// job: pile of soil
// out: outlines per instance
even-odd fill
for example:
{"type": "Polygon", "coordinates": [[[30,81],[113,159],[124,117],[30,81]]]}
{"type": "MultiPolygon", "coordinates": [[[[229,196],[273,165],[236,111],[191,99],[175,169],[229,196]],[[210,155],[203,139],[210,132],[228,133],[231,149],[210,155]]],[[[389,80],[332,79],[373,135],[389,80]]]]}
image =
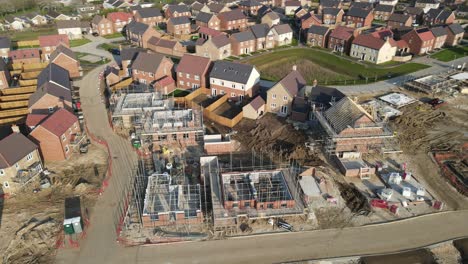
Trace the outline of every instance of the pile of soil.
{"type": "Polygon", "coordinates": [[[336,182],[340,191],[341,195],[345,201],[348,208],[354,213],[361,215],[367,215],[371,212],[371,208],[369,202],[365,196],[361,193],[357,187],[352,184],[336,182]]]}

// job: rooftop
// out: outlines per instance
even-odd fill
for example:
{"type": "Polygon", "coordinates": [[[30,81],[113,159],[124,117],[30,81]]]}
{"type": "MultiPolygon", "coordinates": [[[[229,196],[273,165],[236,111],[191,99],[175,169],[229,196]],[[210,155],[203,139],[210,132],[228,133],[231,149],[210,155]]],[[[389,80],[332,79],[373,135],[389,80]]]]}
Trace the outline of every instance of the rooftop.
{"type": "Polygon", "coordinates": [[[232,62],[224,61],[215,61],[211,72],[210,73],[210,78],[215,78],[238,83],[246,84],[250,77],[250,76],[254,69],[254,66],[250,65],[232,62]]]}
{"type": "Polygon", "coordinates": [[[12,166],[19,161],[25,157],[30,153],[39,148],[33,142],[26,137],[20,133],[13,133],[0,141],[0,169],[4,169],[12,166]]]}

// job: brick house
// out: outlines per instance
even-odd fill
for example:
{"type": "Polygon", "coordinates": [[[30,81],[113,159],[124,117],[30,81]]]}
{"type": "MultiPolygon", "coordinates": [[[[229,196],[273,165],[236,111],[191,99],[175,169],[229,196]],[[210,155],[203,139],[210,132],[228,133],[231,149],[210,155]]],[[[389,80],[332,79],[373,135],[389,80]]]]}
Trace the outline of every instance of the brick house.
{"type": "Polygon", "coordinates": [[[220,19],[220,26],[221,30],[225,31],[228,30],[242,30],[246,28],[247,26],[247,18],[242,11],[237,9],[238,10],[234,10],[218,14],[218,18],[220,19]]]}
{"type": "Polygon", "coordinates": [[[11,75],[7,65],[3,59],[0,59],[0,89],[10,88],[9,87],[9,86],[11,79],[11,75]]]}
{"type": "Polygon", "coordinates": [[[147,53],[143,52],[139,52],[135,59],[132,63],[132,74],[133,80],[143,84],[149,84],[154,81],[156,81],[166,76],[172,76],[173,62],[165,56],[161,54],[147,53]]]}
{"type": "Polygon", "coordinates": [[[350,8],[356,8],[368,10],[372,10],[373,8],[373,3],[369,2],[359,2],[353,1],[352,3],[351,1],[350,8]]]}
{"type": "Polygon", "coordinates": [[[154,26],[164,22],[164,19],[160,10],[156,8],[142,8],[140,9],[135,11],[134,18],[135,21],[138,22],[150,25],[150,26],[154,26]]]}
{"type": "Polygon", "coordinates": [[[46,35],[44,36],[39,36],[38,39],[41,50],[42,55],[41,56],[43,61],[48,61],[52,53],[59,45],[63,45],[67,47],[69,47],[69,40],[67,35],[46,35]]]}
{"type": "Polygon", "coordinates": [[[20,64],[27,64],[40,63],[41,59],[39,49],[21,49],[19,50],[10,50],[9,53],[9,61],[16,64],[16,63],[20,64]]]}
{"type": "Polygon", "coordinates": [[[289,15],[291,16],[295,14],[296,10],[299,10],[297,9],[301,8],[301,2],[299,1],[291,0],[287,0],[289,1],[285,1],[284,5],[285,15],[289,15]]]}
{"type": "Polygon", "coordinates": [[[131,70],[131,65],[132,61],[134,61],[139,52],[142,52],[146,50],[142,48],[135,48],[129,47],[127,48],[123,48],[120,52],[121,64],[121,68],[124,72],[126,76],[130,76],[132,71],[131,70]]]}
{"type": "Polygon", "coordinates": [[[373,63],[378,64],[386,62],[391,61],[395,55],[397,51],[397,44],[391,37],[387,37],[384,39],[379,38],[372,35],[359,35],[354,39],[352,43],[350,52],[350,56],[361,60],[366,61],[373,63]]]}
{"type": "Polygon", "coordinates": [[[316,46],[324,48],[326,48],[328,43],[328,39],[331,32],[330,28],[325,26],[312,25],[308,30],[307,33],[307,44],[311,46],[316,46]]]}
{"type": "Polygon", "coordinates": [[[226,5],[221,3],[212,2],[207,5],[210,11],[210,13],[216,14],[217,15],[224,12],[228,12],[232,10],[227,6],[226,5]]]}
{"type": "Polygon", "coordinates": [[[275,25],[281,24],[280,23],[280,19],[279,15],[275,12],[269,12],[262,16],[261,21],[262,24],[267,24],[271,27],[275,25]]]}
{"type": "Polygon", "coordinates": [[[371,26],[372,22],[374,18],[373,15],[372,10],[368,10],[359,8],[350,8],[344,16],[344,20],[346,24],[346,25],[356,27],[354,28],[367,27],[371,26]]]}
{"type": "Polygon", "coordinates": [[[77,78],[81,76],[80,63],[77,59],[73,51],[65,46],[63,45],[59,45],[50,56],[50,63],[56,64],[57,65],[65,69],[69,72],[70,78],[77,78]]]}
{"type": "Polygon", "coordinates": [[[434,42],[433,49],[438,49],[442,48],[445,44],[447,37],[447,30],[442,26],[438,26],[440,27],[434,27],[430,29],[435,38],[434,42]]]}
{"type": "Polygon", "coordinates": [[[107,35],[115,33],[114,31],[114,27],[112,22],[106,18],[99,15],[95,15],[91,22],[91,27],[93,32],[96,33],[97,33],[102,36],[105,35],[107,35]]]}
{"type": "Polygon", "coordinates": [[[257,24],[250,27],[250,30],[254,36],[256,45],[255,50],[271,49],[274,48],[275,42],[274,38],[274,34],[270,29],[270,27],[266,24],[257,24]]]}
{"type": "Polygon", "coordinates": [[[168,19],[175,17],[191,17],[191,13],[188,6],[184,5],[169,5],[165,11],[165,18],[168,19]]]}
{"type": "Polygon", "coordinates": [[[412,16],[403,14],[395,13],[394,13],[388,18],[387,23],[387,27],[390,28],[410,27],[412,26],[413,22],[412,16]]]}
{"type": "Polygon", "coordinates": [[[107,13],[107,18],[113,25],[114,32],[122,32],[127,24],[131,22],[133,18],[131,13],[121,12],[113,12],[108,14],[107,13]]]}
{"type": "Polygon", "coordinates": [[[222,60],[226,58],[231,56],[231,43],[229,39],[226,35],[218,35],[208,39],[204,39],[200,38],[196,44],[196,55],[209,58],[212,60],[222,60]]]}
{"type": "Polygon", "coordinates": [[[251,31],[242,31],[244,32],[240,32],[232,34],[229,39],[230,39],[231,45],[231,50],[232,54],[238,56],[244,54],[249,54],[255,51],[256,51],[256,39],[254,35],[251,31]]]}
{"type": "Polygon", "coordinates": [[[343,18],[344,12],[341,8],[324,8],[322,11],[322,20],[323,24],[328,25],[333,25],[341,23],[343,18]]]}
{"type": "Polygon", "coordinates": [[[374,19],[382,21],[386,21],[392,14],[394,10],[394,6],[392,5],[385,5],[379,4],[374,8],[373,13],[374,19]]]}
{"type": "Polygon", "coordinates": [[[352,41],[357,34],[357,32],[352,28],[340,26],[337,26],[331,33],[329,37],[328,44],[328,49],[339,52],[343,53],[348,54],[351,47],[352,41]]]}
{"type": "Polygon", "coordinates": [[[209,85],[209,72],[211,68],[211,61],[209,58],[186,54],[181,58],[181,59],[176,69],[177,81],[177,87],[181,89],[189,90],[196,89],[200,87],[207,88],[209,85]]]}
{"type": "Polygon", "coordinates": [[[215,61],[209,76],[210,80],[211,93],[214,96],[227,94],[232,101],[241,101],[247,97],[252,98],[257,95],[259,88],[260,74],[254,66],[245,64],[225,61],[215,61]]]}
{"type": "Polygon", "coordinates": [[[449,46],[454,46],[459,45],[461,41],[463,38],[465,32],[463,27],[459,24],[457,23],[453,23],[455,24],[451,24],[446,27],[447,31],[446,45],[449,46]]]}
{"type": "Polygon", "coordinates": [[[446,24],[450,24],[454,23],[455,19],[455,15],[453,11],[444,9],[431,9],[423,16],[424,24],[427,26],[439,25],[446,24]]]}
{"type": "Polygon", "coordinates": [[[42,156],[45,161],[60,161],[69,159],[72,154],[72,146],[75,140],[81,133],[80,125],[77,117],[66,109],[59,109],[39,123],[32,131],[29,135],[30,138],[39,145],[42,156]]]}
{"type": "Polygon", "coordinates": [[[71,87],[72,87],[69,74],[67,70],[51,62],[45,69],[44,68],[38,76],[37,87],[36,91],[29,97],[28,106],[29,113],[36,114],[49,114],[61,108],[65,108],[72,111],[71,87]]]}
{"type": "Polygon", "coordinates": [[[197,1],[194,1],[190,6],[190,8],[192,15],[196,17],[200,12],[210,12],[210,10],[206,4],[203,4],[197,1]]]}
{"type": "Polygon", "coordinates": [[[180,42],[173,40],[164,39],[156,37],[151,37],[148,41],[147,48],[155,52],[165,54],[165,55],[176,56],[180,57],[187,52],[187,49],[180,42]]]}
{"type": "Polygon", "coordinates": [[[406,15],[410,15],[412,18],[414,24],[421,24],[423,19],[424,11],[423,9],[416,7],[408,7],[404,10],[404,14],[406,15]]]}
{"type": "Polygon", "coordinates": [[[297,96],[299,91],[306,85],[306,82],[302,75],[298,72],[296,66],[294,66],[292,71],[267,91],[267,95],[265,109],[266,112],[274,113],[278,115],[283,117],[287,116],[291,113],[293,100],[297,96]]]}
{"type": "Polygon", "coordinates": [[[301,28],[302,30],[306,30],[312,26],[313,25],[321,25],[322,23],[322,17],[319,15],[314,14],[312,11],[300,18],[300,22],[301,28]]]}
{"type": "Polygon", "coordinates": [[[15,129],[13,133],[0,140],[0,174],[1,190],[0,194],[11,194],[18,190],[22,183],[28,180],[42,171],[42,162],[37,145],[15,129]]]}
{"type": "Polygon", "coordinates": [[[279,24],[281,25],[276,25],[271,28],[271,32],[273,33],[274,45],[276,47],[282,46],[284,45],[288,45],[292,43],[293,35],[293,31],[289,24],[279,24]]]}
{"type": "Polygon", "coordinates": [[[326,8],[342,8],[342,1],[338,0],[320,0],[319,2],[318,13],[321,14],[323,9],[326,8]]]}
{"type": "Polygon", "coordinates": [[[153,28],[146,24],[141,23],[133,21],[127,25],[126,30],[126,38],[133,44],[143,48],[147,48],[149,39],[154,36],[155,37],[161,37],[161,33],[160,33],[153,28]]]}
{"type": "Polygon", "coordinates": [[[199,12],[195,19],[195,24],[200,27],[205,27],[217,30],[220,30],[220,21],[218,17],[216,15],[208,13],[203,12],[199,12]]]}
{"type": "Polygon", "coordinates": [[[0,37],[0,58],[7,59],[8,59],[8,54],[11,48],[11,40],[7,37],[0,37]]]}
{"type": "Polygon", "coordinates": [[[258,12],[258,11],[262,6],[262,4],[254,0],[242,0],[244,1],[240,1],[238,5],[240,10],[241,10],[245,13],[251,16],[257,16],[258,12]]]}
{"type": "Polygon", "coordinates": [[[403,38],[408,44],[410,49],[410,53],[417,55],[420,55],[425,54],[433,50],[433,49],[435,38],[431,31],[427,28],[422,28],[418,29],[414,29],[402,36],[402,40],[403,38]]]}
{"type": "Polygon", "coordinates": [[[414,7],[419,8],[421,8],[424,12],[425,13],[429,12],[430,9],[438,9],[440,5],[439,1],[435,0],[416,0],[414,6],[414,7]]]}
{"type": "Polygon", "coordinates": [[[183,35],[190,34],[191,30],[190,23],[190,21],[188,17],[183,16],[181,17],[172,17],[168,19],[167,24],[167,32],[174,35],[183,35]]]}
{"type": "Polygon", "coordinates": [[[217,30],[202,26],[198,28],[198,32],[199,38],[206,40],[207,39],[221,35],[225,35],[226,34],[222,32],[217,30]]]}

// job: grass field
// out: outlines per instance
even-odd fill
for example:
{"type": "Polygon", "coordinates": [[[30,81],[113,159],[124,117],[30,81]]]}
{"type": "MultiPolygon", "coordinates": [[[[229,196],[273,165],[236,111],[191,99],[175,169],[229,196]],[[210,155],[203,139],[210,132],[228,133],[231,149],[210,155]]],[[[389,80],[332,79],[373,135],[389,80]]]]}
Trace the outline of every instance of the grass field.
{"type": "Polygon", "coordinates": [[[121,33],[113,33],[115,34],[104,35],[101,37],[108,39],[112,39],[116,38],[123,37],[123,34],[121,33]]]}
{"type": "Polygon", "coordinates": [[[82,39],[80,39],[70,40],[70,47],[75,47],[84,45],[90,42],[91,42],[91,40],[84,38],[82,39]]]}
{"type": "Polygon", "coordinates": [[[430,57],[445,62],[446,62],[459,58],[466,56],[467,53],[468,55],[468,47],[466,46],[459,46],[457,47],[451,47],[438,52],[430,57]]]}
{"type": "Polygon", "coordinates": [[[54,27],[44,27],[42,28],[38,28],[30,29],[22,31],[12,31],[2,32],[2,34],[5,33],[9,35],[12,41],[34,40],[35,40],[39,37],[37,36],[48,35],[57,34],[57,29],[54,27]]]}
{"type": "Polygon", "coordinates": [[[277,81],[279,80],[291,71],[293,65],[297,65],[298,69],[302,74],[308,83],[312,83],[315,79],[319,82],[325,84],[346,84],[351,84],[352,82],[359,83],[373,82],[390,78],[427,68],[430,66],[416,63],[408,63],[393,67],[386,67],[370,65],[363,65],[329,53],[313,49],[297,48],[298,49],[279,50],[272,53],[266,53],[250,59],[246,59],[244,62],[255,65],[261,73],[262,79],[277,81]]]}

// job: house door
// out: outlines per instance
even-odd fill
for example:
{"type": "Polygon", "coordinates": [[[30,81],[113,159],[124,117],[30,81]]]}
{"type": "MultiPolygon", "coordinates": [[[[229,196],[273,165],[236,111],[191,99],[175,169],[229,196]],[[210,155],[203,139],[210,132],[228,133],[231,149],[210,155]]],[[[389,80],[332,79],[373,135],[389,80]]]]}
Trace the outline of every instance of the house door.
{"type": "Polygon", "coordinates": [[[361,56],[361,60],[365,60],[365,54],[362,54],[361,56]]]}
{"type": "Polygon", "coordinates": [[[216,89],[212,89],[212,96],[216,96],[217,94],[217,90],[216,89]]]}
{"type": "Polygon", "coordinates": [[[288,106],[281,106],[281,111],[280,109],[281,114],[282,114],[286,115],[288,112],[288,106]]]}
{"type": "Polygon", "coordinates": [[[239,95],[239,100],[242,101],[243,101],[244,95],[239,95]]]}

